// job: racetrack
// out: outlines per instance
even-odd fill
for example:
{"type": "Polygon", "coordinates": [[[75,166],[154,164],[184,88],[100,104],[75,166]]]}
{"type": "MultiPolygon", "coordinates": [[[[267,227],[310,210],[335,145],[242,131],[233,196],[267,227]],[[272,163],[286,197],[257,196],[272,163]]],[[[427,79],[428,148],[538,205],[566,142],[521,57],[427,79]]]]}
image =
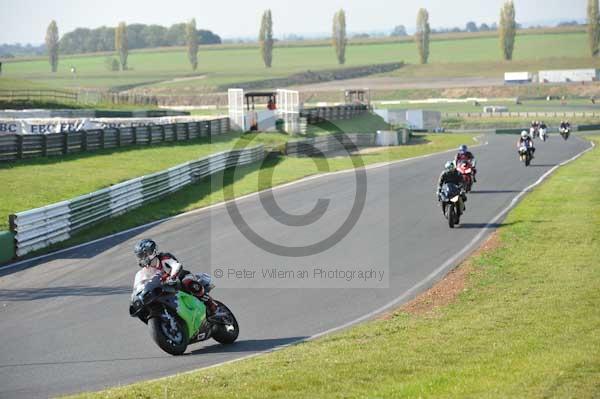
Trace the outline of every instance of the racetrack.
{"type": "MultiPolygon", "coordinates": [[[[136,271],[132,249],[136,239],[149,236],[155,238],[163,249],[171,251],[192,271],[208,270],[218,265],[273,264],[283,260],[256,248],[239,232],[222,206],[176,218],[155,225],[0,272],[0,397],[42,397],[98,389],[181,372],[237,358],[309,337],[351,322],[415,291],[430,285],[465,255],[464,248],[479,241],[497,225],[488,223],[510,204],[512,199],[557,164],[588,148],[589,144],[575,137],[565,142],[555,135],[546,143],[535,142],[538,149],[532,167],[526,169],[517,161],[514,147],[515,136],[488,136],[489,145],[473,149],[478,159],[479,180],[469,198],[462,226],[454,230],[449,230],[434,198],[434,186],[442,164],[451,156],[445,153],[367,170],[367,204],[352,232],[333,248],[304,261],[345,264],[389,264],[389,288],[318,289],[274,288],[215,289],[214,296],[229,305],[240,321],[241,333],[238,343],[230,347],[223,347],[210,341],[190,346],[185,356],[173,357],[162,352],[150,339],[147,327],[138,320],[130,318],[127,311],[131,282],[136,271]]],[[[281,208],[297,215],[311,209],[317,198],[330,198],[331,204],[321,220],[302,229],[282,228],[279,222],[267,217],[257,196],[251,196],[239,201],[238,208],[245,219],[265,235],[283,242],[301,244],[320,237],[346,214],[354,196],[354,173],[341,173],[304,181],[275,191],[275,196],[281,208]]]]}

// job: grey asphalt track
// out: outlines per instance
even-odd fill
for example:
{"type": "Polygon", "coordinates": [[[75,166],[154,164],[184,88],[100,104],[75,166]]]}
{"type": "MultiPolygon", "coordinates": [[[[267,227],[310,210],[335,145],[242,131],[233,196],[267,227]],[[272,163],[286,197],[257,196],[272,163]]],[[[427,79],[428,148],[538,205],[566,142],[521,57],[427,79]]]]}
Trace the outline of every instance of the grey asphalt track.
{"type": "MultiPolygon", "coordinates": [[[[430,276],[477,237],[483,238],[498,225],[487,225],[521,191],[558,163],[568,159],[589,147],[589,143],[575,137],[565,142],[555,135],[546,143],[537,143],[538,151],[531,167],[525,168],[515,157],[515,136],[487,136],[489,144],[474,149],[480,171],[479,180],[467,203],[467,212],[459,229],[449,230],[434,196],[434,186],[443,163],[452,156],[447,153],[367,170],[367,204],[353,230],[337,245],[321,254],[303,259],[284,259],[256,248],[237,230],[224,206],[198,212],[32,262],[13,269],[0,269],[0,398],[35,398],[95,390],[173,374],[223,362],[297,341],[353,321],[393,301],[418,285],[423,290],[460,260],[445,266],[438,275],[430,276]],[[132,280],[137,269],[132,251],[135,240],[148,236],[157,239],[161,248],[175,253],[188,269],[199,272],[219,266],[276,265],[282,262],[345,265],[385,265],[389,267],[389,288],[263,288],[218,288],[212,293],[236,312],[241,328],[238,343],[226,348],[210,341],[189,346],[185,356],[173,357],[162,352],[151,340],[146,325],[128,316],[128,304],[132,280]]],[[[284,226],[266,215],[257,195],[238,201],[239,210],[248,224],[267,237],[288,244],[306,244],[326,235],[346,217],[354,196],[354,173],[345,173],[309,180],[275,191],[275,198],[282,209],[299,215],[311,209],[318,198],[330,198],[329,208],[321,220],[303,228],[284,226]]]]}

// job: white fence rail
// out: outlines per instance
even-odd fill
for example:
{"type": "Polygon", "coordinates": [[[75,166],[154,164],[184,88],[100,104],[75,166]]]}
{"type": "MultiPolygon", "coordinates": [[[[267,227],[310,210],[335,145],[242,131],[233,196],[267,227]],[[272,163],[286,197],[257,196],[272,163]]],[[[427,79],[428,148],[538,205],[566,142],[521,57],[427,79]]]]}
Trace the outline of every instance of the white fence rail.
{"type": "Polygon", "coordinates": [[[198,160],[185,163],[157,173],[137,178],[70,200],[10,215],[11,231],[15,234],[16,255],[20,256],[70,238],[73,232],[123,213],[178,190],[194,181],[229,168],[253,163],[263,159],[265,154],[263,145],[246,149],[221,152],[198,160]]]}

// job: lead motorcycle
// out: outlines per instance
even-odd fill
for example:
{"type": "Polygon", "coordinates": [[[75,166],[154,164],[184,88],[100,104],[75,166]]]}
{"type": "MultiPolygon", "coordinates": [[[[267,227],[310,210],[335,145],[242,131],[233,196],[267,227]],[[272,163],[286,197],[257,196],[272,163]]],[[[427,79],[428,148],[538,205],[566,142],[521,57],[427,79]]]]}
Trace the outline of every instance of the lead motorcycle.
{"type": "Polygon", "coordinates": [[[524,162],[524,164],[526,167],[530,165],[531,159],[532,159],[531,148],[528,147],[522,144],[519,148],[519,154],[520,160],[524,162]]]}
{"type": "MultiPolygon", "coordinates": [[[[180,290],[180,282],[163,283],[160,273],[151,274],[142,268],[136,276],[129,309],[130,316],[136,317],[149,326],[151,335],[156,344],[163,350],[172,355],[180,355],[184,353],[188,345],[212,338],[222,344],[230,344],[236,341],[239,334],[239,327],[235,316],[227,306],[219,301],[214,301],[218,306],[217,317],[207,318],[206,306],[197,297],[180,290]]],[[[207,293],[214,287],[209,276],[205,274],[200,274],[200,281],[207,293]]]]}
{"type": "Polygon", "coordinates": [[[441,204],[442,211],[448,222],[449,227],[451,228],[460,223],[460,218],[463,212],[462,191],[458,185],[451,183],[444,183],[438,195],[438,199],[441,204]]]}

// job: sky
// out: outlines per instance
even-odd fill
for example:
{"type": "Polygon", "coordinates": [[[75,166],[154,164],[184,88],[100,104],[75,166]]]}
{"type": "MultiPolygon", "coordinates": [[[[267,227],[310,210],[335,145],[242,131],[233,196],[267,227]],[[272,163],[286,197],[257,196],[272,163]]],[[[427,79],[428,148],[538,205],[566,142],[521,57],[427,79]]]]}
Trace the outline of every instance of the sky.
{"type": "MultiPolygon", "coordinates": [[[[121,21],[128,23],[160,24],[165,26],[195,18],[199,29],[208,29],[224,38],[257,37],[261,13],[266,9],[272,9],[275,37],[291,34],[306,35],[329,32],[333,15],[340,7],[346,11],[348,32],[389,32],[397,25],[405,25],[409,30],[414,27],[418,9],[422,7],[428,9],[431,27],[463,27],[469,21],[492,23],[498,20],[499,10],[504,0],[273,0],[103,0],[99,1],[81,0],[0,0],[0,43],[27,43],[38,44],[43,43],[46,29],[51,19],[56,19],[60,35],[79,27],[115,26],[121,21]]],[[[514,0],[518,22],[526,24],[562,20],[581,20],[585,18],[587,0],[514,0]]]]}

